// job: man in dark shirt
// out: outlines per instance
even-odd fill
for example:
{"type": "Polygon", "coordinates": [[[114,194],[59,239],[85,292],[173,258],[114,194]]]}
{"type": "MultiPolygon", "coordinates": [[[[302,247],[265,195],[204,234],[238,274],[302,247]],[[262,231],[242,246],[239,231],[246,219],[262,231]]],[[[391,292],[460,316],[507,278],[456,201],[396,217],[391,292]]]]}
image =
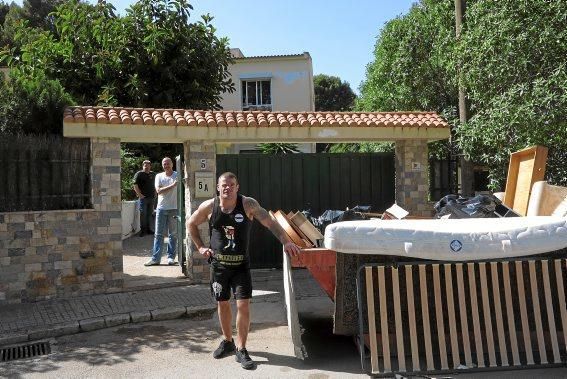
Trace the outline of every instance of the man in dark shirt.
{"type": "Polygon", "coordinates": [[[214,352],[213,357],[218,359],[227,356],[236,350],[236,360],[244,369],[253,369],[255,365],[245,348],[250,324],[250,300],[252,296],[252,283],[249,265],[249,238],[252,220],[256,219],[276,236],[283,245],[285,253],[294,256],[300,252],[300,248],[292,242],[284,230],[255,199],[238,194],[239,185],[234,173],[226,172],[219,177],[217,187],[220,196],[203,202],[187,221],[187,230],[200,254],[207,258],[211,265],[211,290],[217,302],[219,318],[224,339],[214,352]],[[236,325],[238,334],[236,345],[232,337],[232,316],[230,300],[232,291],[237,303],[236,325]],[[210,246],[205,246],[199,234],[198,226],[208,220],[210,232],[210,246]]]}
{"type": "Polygon", "coordinates": [[[134,184],[133,188],[140,202],[140,222],[141,230],[139,236],[141,237],[147,234],[154,234],[150,227],[152,220],[152,216],[154,207],[155,195],[155,189],[154,185],[155,173],[151,171],[151,162],[148,160],[144,160],[142,170],[137,172],[134,176],[133,180],[134,184]]]}

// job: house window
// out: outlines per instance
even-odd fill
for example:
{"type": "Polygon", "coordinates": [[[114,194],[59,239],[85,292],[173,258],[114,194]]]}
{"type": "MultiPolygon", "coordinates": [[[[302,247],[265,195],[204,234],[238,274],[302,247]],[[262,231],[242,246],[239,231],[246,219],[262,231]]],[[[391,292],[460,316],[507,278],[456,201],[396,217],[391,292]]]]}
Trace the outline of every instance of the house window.
{"type": "Polygon", "coordinates": [[[270,111],[272,110],[271,95],[271,80],[242,80],[242,110],[255,110],[270,111]]]}

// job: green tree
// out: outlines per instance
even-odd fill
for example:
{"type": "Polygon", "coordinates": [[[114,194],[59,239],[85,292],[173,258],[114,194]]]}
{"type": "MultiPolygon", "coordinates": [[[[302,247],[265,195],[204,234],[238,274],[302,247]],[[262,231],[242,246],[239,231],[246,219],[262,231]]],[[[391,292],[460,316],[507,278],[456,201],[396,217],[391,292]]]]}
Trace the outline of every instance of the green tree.
{"type": "Polygon", "coordinates": [[[361,94],[356,105],[356,110],[367,111],[413,111],[426,110],[439,112],[453,120],[457,118],[456,113],[458,101],[458,92],[456,80],[456,74],[451,57],[455,42],[454,21],[454,2],[429,0],[424,0],[412,6],[407,14],[398,17],[385,24],[378,37],[374,51],[374,61],[367,66],[366,78],[361,85],[361,94]]]}
{"type": "MultiPolygon", "coordinates": [[[[455,46],[454,17],[454,2],[428,0],[424,0],[413,5],[407,13],[387,22],[379,33],[374,50],[374,60],[367,66],[366,77],[360,88],[361,93],[356,102],[355,109],[359,111],[435,111],[443,115],[453,125],[458,119],[457,105],[458,101],[458,92],[456,75],[451,56],[455,46]]],[[[342,144],[333,148],[339,151],[393,151],[393,145],[389,143],[377,143],[375,144],[357,144],[353,146],[342,144]]],[[[452,152],[448,140],[430,144],[430,156],[445,158],[452,152]]]]}
{"type": "Polygon", "coordinates": [[[476,161],[481,161],[491,167],[492,188],[503,188],[510,153],[535,144],[546,145],[549,149],[546,179],[553,183],[567,185],[567,76],[567,7],[563,1],[536,0],[525,2],[505,0],[496,2],[479,1],[471,3],[467,10],[467,18],[456,56],[463,69],[462,79],[470,99],[473,115],[467,124],[457,130],[461,148],[476,161]]]}
{"type": "MultiPolygon", "coordinates": [[[[567,30],[564,26],[567,18],[567,8],[562,1],[535,0],[526,2],[509,1],[467,1],[466,21],[459,42],[454,36],[454,2],[423,0],[413,6],[408,13],[388,22],[379,34],[374,53],[375,59],[367,68],[367,76],[361,87],[361,93],[355,109],[365,111],[393,111],[434,110],[441,114],[453,125],[453,139],[460,151],[471,157],[473,161],[487,165],[490,169],[491,189],[502,189],[504,185],[510,153],[534,144],[540,144],[550,147],[546,178],[553,183],[567,185],[567,168],[564,163],[567,155],[567,30]],[[461,79],[468,96],[470,120],[461,126],[457,117],[458,82],[457,67],[462,67],[461,79]]],[[[442,157],[450,150],[448,145],[438,143],[429,149],[435,156],[442,157]]]]}
{"type": "Polygon", "coordinates": [[[202,21],[189,24],[189,11],[193,8],[184,0],[141,0],[131,6],[124,17],[117,16],[112,5],[103,1],[93,5],[71,0],[60,5],[53,14],[55,31],[34,32],[35,38],[28,40],[33,29],[24,24],[16,24],[15,42],[21,42],[21,49],[14,49],[4,53],[4,58],[9,64],[15,77],[28,77],[37,72],[43,73],[46,78],[59,81],[75,102],[81,104],[152,107],[193,108],[215,108],[219,106],[221,92],[235,90],[227,69],[231,61],[227,38],[217,38],[211,16],[203,16],[202,21]]]}
{"type": "Polygon", "coordinates": [[[343,82],[339,77],[322,74],[314,75],[315,111],[338,111],[343,112],[352,110],[356,96],[348,82],[343,82]]]}
{"type": "Polygon", "coordinates": [[[46,78],[42,73],[38,73],[34,76],[14,78],[8,82],[2,80],[0,87],[0,132],[15,134],[61,134],[62,119],[64,107],[72,103],[72,99],[64,90],[58,81],[46,78]]]}

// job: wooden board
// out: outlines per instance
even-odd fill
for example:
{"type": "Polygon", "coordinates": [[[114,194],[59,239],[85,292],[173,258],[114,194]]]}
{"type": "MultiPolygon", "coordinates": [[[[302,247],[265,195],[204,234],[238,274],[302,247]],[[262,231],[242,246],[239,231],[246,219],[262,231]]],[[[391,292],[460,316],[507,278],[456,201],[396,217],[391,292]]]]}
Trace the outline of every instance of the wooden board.
{"type": "Polygon", "coordinates": [[[311,247],[307,242],[303,240],[299,234],[298,234],[290,223],[290,221],[286,214],[278,210],[273,214],[275,218],[280,225],[288,235],[293,242],[294,243],[301,248],[311,247]]]}
{"type": "Polygon", "coordinates": [[[296,294],[290,257],[284,253],[283,256],[283,270],[284,292],[286,307],[285,307],[289,330],[294,348],[294,353],[296,358],[303,360],[307,357],[306,350],[301,339],[301,327],[299,322],[298,309],[296,302],[296,294]]]}
{"type": "Polygon", "coordinates": [[[290,222],[290,224],[306,244],[308,248],[312,248],[316,247],[316,244],[313,244],[308,236],[305,235],[305,234],[292,220],[295,214],[291,212],[287,215],[290,222]]]}
{"type": "Polygon", "coordinates": [[[313,246],[317,246],[317,240],[323,239],[324,237],[317,228],[315,228],[311,222],[300,212],[296,212],[290,220],[309,240],[313,245],[313,246]]]}
{"type": "Polygon", "coordinates": [[[534,146],[511,154],[508,172],[505,194],[503,203],[521,215],[526,216],[527,212],[531,190],[534,183],[544,179],[548,148],[541,146],[534,146]]]}

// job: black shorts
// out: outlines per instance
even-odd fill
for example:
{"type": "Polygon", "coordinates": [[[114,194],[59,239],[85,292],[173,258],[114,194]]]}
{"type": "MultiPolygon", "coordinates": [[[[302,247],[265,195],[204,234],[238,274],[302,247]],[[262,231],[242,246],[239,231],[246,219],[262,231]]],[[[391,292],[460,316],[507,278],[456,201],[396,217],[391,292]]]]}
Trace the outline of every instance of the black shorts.
{"type": "Polygon", "coordinates": [[[233,268],[229,268],[222,265],[214,263],[210,265],[210,282],[211,292],[216,301],[225,301],[230,300],[232,291],[236,300],[249,299],[252,297],[252,283],[250,270],[247,265],[242,265],[242,267],[233,268]]]}

